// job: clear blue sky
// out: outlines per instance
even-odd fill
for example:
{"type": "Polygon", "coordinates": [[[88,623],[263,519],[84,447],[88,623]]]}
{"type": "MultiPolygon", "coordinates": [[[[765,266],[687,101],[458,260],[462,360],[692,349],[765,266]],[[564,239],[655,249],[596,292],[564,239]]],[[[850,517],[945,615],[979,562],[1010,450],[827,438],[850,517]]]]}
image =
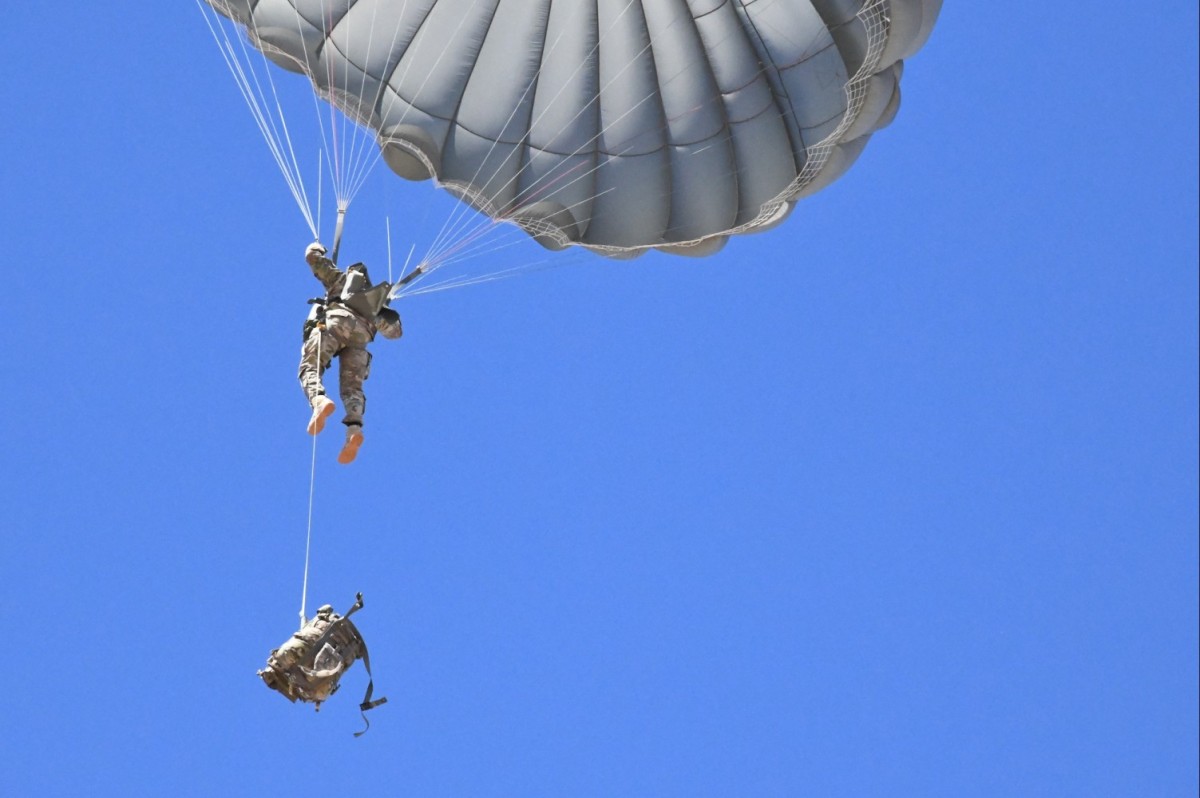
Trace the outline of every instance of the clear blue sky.
{"type": "MultiPolygon", "coordinates": [[[[1197,785],[1197,5],[1173,0],[1146,12],[1119,4],[948,3],[927,47],[906,65],[903,109],[843,181],[804,203],[786,225],[700,261],[654,255],[622,264],[586,257],[545,272],[400,302],[406,338],[376,342],[365,449],[351,468],[337,466],[335,437],[319,440],[309,603],[346,607],[360,590],[378,692],[389,696],[366,737],[353,739],[365,675],[357,667],[319,715],[266,690],[254,672],[295,627],[301,589],[311,448],[295,374],[305,300],[317,287],[300,256],[309,237],[190,0],[130,8],[52,0],[8,8],[0,134],[0,237],[7,249],[7,375],[0,396],[0,595],[10,617],[0,729],[0,795],[15,796],[411,795],[416,796],[1195,796],[1197,785]]],[[[376,265],[386,260],[382,218],[391,218],[397,247],[425,243],[452,206],[444,196],[377,171],[352,219],[345,252],[376,265]]],[[[540,256],[533,247],[506,250],[498,265],[540,256]]]]}

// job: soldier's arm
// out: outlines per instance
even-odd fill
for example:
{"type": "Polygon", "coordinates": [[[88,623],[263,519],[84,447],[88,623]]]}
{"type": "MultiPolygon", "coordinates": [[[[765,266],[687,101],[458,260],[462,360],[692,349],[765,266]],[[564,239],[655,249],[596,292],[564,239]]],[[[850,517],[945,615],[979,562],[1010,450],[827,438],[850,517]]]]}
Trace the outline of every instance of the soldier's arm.
{"type": "Polygon", "coordinates": [[[394,310],[385,306],[379,312],[376,318],[376,328],[386,339],[397,339],[401,337],[403,332],[401,320],[399,314],[394,310]]]}
{"type": "Polygon", "coordinates": [[[343,274],[331,260],[315,252],[311,252],[306,255],[306,260],[314,274],[327,290],[332,290],[334,284],[343,274]]]}

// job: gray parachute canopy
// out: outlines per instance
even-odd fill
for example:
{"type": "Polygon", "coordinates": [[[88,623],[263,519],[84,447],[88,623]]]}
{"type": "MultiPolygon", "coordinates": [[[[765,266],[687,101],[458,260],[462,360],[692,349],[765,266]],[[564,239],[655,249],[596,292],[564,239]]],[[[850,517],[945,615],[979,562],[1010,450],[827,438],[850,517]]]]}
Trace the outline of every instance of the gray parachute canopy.
{"type": "Polygon", "coordinates": [[[376,134],[384,159],[398,175],[415,180],[431,178],[493,218],[512,220],[551,249],[577,244],[610,256],[630,256],[649,248],[700,256],[715,252],[731,234],[767,229],[786,217],[798,199],[829,185],[857,158],[872,133],[890,123],[897,109],[902,62],[926,42],[942,0],[206,0],[214,9],[245,26],[251,42],[277,64],[309,75],[317,92],[376,134]]]}

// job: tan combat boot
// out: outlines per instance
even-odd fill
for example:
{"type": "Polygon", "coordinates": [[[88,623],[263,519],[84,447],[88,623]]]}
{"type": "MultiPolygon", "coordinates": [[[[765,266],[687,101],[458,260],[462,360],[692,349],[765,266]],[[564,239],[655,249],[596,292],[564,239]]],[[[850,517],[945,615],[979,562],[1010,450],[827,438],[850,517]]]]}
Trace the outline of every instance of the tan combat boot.
{"type": "Polygon", "coordinates": [[[324,395],[316,397],[313,403],[313,412],[307,427],[308,434],[313,435],[317,435],[323,430],[327,418],[334,412],[335,406],[334,402],[324,395]]]}
{"type": "Polygon", "coordinates": [[[346,464],[353,462],[364,440],[362,429],[361,425],[347,425],[346,440],[342,449],[337,458],[339,463],[346,464]]]}

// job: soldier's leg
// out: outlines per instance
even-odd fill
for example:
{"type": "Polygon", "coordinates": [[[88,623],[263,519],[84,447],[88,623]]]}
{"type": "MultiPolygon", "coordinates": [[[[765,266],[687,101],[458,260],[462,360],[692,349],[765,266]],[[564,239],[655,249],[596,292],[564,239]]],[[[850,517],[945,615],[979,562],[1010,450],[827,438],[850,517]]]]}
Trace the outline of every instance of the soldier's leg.
{"type": "Polygon", "coordinates": [[[369,375],[371,355],[363,346],[348,346],[339,352],[339,388],[345,412],[343,422],[346,426],[346,442],[338,458],[339,462],[346,464],[354,460],[363,441],[362,426],[366,400],[362,385],[369,375]]]}
{"type": "Polygon", "coordinates": [[[339,389],[345,413],[343,423],[347,425],[362,425],[366,399],[363,390],[363,384],[369,375],[371,356],[365,347],[357,346],[347,346],[339,352],[339,389]]]}
{"type": "Polygon", "coordinates": [[[325,395],[326,391],[322,381],[323,375],[337,351],[338,343],[326,330],[315,328],[309,333],[302,346],[298,374],[299,381],[304,392],[311,405],[317,397],[325,395]]]}
{"type": "Polygon", "coordinates": [[[308,433],[313,435],[317,434],[323,429],[326,419],[332,414],[334,407],[333,401],[327,398],[322,377],[332,358],[336,354],[338,343],[325,329],[315,328],[309,334],[302,347],[298,376],[302,388],[313,410],[307,429],[308,433]]]}

